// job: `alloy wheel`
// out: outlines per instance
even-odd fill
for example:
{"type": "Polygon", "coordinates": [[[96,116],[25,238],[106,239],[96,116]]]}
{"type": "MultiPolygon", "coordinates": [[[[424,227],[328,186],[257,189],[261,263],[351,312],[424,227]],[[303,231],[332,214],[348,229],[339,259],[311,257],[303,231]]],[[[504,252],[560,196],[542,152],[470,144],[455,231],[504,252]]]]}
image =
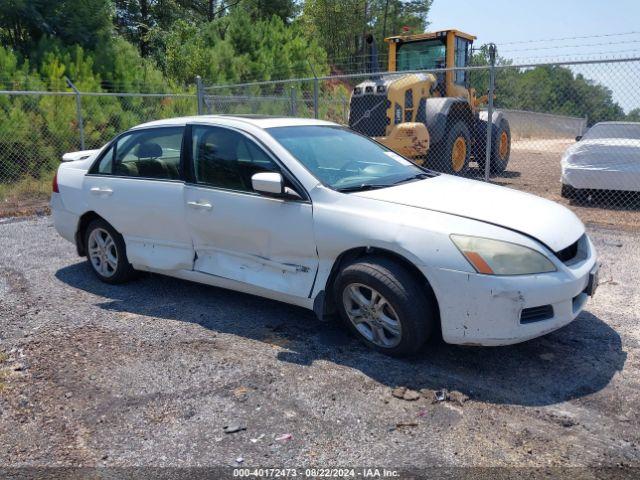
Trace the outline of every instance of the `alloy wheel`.
{"type": "Polygon", "coordinates": [[[98,273],[104,277],[111,277],[116,273],[118,265],[118,254],[115,242],[110,234],[107,230],[100,228],[96,228],[91,231],[88,239],[88,243],[87,247],[90,260],[93,267],[98,273]]]}
{"type": "Polygon", "coordinates": [[[348,317],[351,322],[361,335],[374,344],[384,348],[392,348],[398,345],[402,338],[402,330],[398,315],[384,296],[370,286],[358,283],[351,283],[343,290],[343,304],[348,317]]]}

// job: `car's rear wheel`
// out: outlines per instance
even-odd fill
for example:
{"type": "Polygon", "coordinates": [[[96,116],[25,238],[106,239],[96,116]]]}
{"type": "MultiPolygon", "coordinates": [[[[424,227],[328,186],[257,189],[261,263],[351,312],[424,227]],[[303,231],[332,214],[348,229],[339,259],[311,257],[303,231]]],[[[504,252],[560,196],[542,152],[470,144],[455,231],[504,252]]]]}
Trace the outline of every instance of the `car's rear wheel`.
{"type": "Polygon", "coordinates": [[[371,258],[352,263],[344,268],[337,277],[334,291],[336,303],[341,317],[347,325],[366,345],[380,352],[394,356],[406,356],[416,353],[423,345],[433,329],[433,305],[428,296],[426,288],[405,267],[386,258],[371,258]]]}
{"type": "Polygon", "coordinates": [[[110,225],[105,221],[101,219],[95,219],[88,226],[85,233],[85,244],[88,261],[93,271],[99,279],[107,283],[115,284],[126,282],[136,273],[127,258],[124,240],[120,234],[110,225]]]}

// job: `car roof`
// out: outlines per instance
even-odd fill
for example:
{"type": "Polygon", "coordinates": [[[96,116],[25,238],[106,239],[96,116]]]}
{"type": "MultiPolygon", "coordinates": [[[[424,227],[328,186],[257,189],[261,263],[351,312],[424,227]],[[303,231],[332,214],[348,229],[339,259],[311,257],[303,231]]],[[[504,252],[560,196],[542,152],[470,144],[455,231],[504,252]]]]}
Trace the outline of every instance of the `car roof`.
{"type": "Polygon", "coordinates": [[[142,128],[168,126],[180,126],[192,123],[219,125],[236,125],[240,122],[264,129],[273,127],[317,125],[334,126],[338,125],[337,123],[314,119],[278,116],[256,115],[230,115],[218,114],[216,115],[203,115],[171,118],[153,121],[138,125],[134,129],[142,128]]]}
{"type": "Polygon", "coordinates": [[[594,125],[594,126],[599,125],[640,125],[640,122],[622,121],[602,121],[604,122],[599,122],[594,125]]]}

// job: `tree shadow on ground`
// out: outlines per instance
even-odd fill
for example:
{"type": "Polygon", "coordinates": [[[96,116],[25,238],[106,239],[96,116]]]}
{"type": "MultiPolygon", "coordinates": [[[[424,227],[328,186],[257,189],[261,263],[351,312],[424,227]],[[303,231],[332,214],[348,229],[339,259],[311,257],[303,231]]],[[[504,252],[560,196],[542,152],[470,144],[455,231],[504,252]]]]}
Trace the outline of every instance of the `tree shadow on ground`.
{"type": "Polygon", "coordinates": [[[279,360],[304,366],[322,359],[358,370],[374,380],[390,387],[405,386],[416,389],[425,388],[459,390],[477,401],[492,403],[534,406],[548,405],[593,394],[606,387],[616,372],[621,371],[626,360],[620,337],[612,328],[595,315],[585,311],[571,324],[546,336],[517,345],[502,347],[463,347],[446,344],[440,340],[431,340],[419,355],[410,359],[394,359],[367,349],[338,322],[319,322],[312,312],[293,306],[240,293],[158,275],[144,275],[138,280],[125,285],[114,286],[99,282],[85,262],[61,268],[55,275],[58,279],[70,286],[104,298],[96,304],[107,311],[130,313],[197,324],[204,328],[268,343],[280,343],[285,347],[277,353],[279,360]]]}

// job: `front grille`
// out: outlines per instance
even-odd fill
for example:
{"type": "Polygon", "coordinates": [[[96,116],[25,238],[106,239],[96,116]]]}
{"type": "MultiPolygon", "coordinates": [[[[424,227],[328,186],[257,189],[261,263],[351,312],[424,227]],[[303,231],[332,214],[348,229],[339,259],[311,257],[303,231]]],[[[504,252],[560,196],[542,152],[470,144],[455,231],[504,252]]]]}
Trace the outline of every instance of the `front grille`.
{"type": "Polygon", "coordinates": [[[579,244],[583,237],[580,237],[578,240],[567,247],[555,253],[558,259],[560,259],[564,264],[572,260],[577,256],[579,248],[579,244]]]}
{"type": "Polygon", "coordinates": [[[520,318],[520,323],[525,324],[532,323],[549,319],[553,318],[554,314],[552,305],[544,305],[536,307],[526,308],[522,310],[520,318]]]}
{"type": "Polygon", "coordinates": [[[389,120],[385,114],[390,105],[390,103],[386,97],[382,95],[368,94],[363,95],[353,95],[351,99],[349,117],[349,126],[354,130],[364,135],[371,136],[384,136],[389,120]]]}

